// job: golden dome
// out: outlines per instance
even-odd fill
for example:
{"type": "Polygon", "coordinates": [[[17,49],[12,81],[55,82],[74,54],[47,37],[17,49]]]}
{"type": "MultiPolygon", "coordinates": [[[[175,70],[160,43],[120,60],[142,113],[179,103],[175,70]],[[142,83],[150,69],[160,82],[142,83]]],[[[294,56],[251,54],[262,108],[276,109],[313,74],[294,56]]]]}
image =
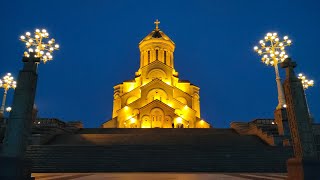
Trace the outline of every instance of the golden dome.
{"type": "Polygon", "coordinates": [[[151,40],[161,40],[159,41],[163,40],[168,41],[174,45],[174,42],[163,32],[158,28],[158,24],[160,24],[160,21],[156,20],[154,23],[156,24],[156,28],[143,39],[139,44],[139,45],[146,41],[151,40]]]}

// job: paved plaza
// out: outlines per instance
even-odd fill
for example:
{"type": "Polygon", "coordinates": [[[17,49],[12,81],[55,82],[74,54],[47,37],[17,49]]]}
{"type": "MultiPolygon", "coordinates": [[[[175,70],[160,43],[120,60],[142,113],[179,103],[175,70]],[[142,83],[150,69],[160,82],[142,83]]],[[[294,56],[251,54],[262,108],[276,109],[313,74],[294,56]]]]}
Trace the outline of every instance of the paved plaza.
{"type": "Polygon", "coordinates": [[[37,179],[35,180],[99,180],[103,179],[112,180],[282,180],[287,178],[286,174],[280,173],[225,173],[227,174],[221,173],[34,173],[31,175],[37,179]]]}

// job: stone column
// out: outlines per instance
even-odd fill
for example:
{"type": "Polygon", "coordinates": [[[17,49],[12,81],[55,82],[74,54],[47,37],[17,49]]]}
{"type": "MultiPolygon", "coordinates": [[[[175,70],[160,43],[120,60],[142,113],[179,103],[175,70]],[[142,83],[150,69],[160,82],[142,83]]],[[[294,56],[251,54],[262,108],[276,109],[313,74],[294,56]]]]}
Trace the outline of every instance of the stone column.
{"type": "Polygon", "coordinates": [[[25,158],[25,153],[28,143],[28,138],[30,137],[32,125],[33,111],[34,102],[36,90],[37,78],[37,63],[41,60],[37,58],[30,58],[34,56],[32,53],[29,58],[23,58],[24,67],[19,73],[18,81],[17,83],[18,85],[14,93],[14,97],[13,101],[12,110],[9,118],[4,140],[2,153],[0,157],[0,180],[13,179],[31,179],[31,165],[30,161],[25,158]]]}
{"type": "Polygon", "coordinates": [[[296,63],[291,61],[291,59],[286,59],[281,65],[282,68],[285,68],[286,72],[286,78],[284,82],[284,89],[287,106],[287,113],[291,136],[294,152],[294,158],[292,158],[287,161],[288,179],[293,180],[311,180],[320,179],[320,164],[317,155],[316,147],[312,130],[312,126],[309,120],[309,115],[303,88],[301,80],[297,78],[294,72],[294,68],[296,67],[296,63]]]}

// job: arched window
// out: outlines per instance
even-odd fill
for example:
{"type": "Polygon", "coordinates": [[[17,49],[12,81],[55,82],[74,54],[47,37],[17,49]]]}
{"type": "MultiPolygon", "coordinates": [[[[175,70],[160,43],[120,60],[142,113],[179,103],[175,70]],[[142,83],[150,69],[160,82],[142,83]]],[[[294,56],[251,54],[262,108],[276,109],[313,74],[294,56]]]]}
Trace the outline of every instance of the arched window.
{"type": "Polygon", "coordinates": [[[166,51],[164,51],[164,62],[166,65],[166,51]]]}
{"type": "Polygon", "coordinates": [[[150,51],[148,51],[148,65],[150,62],[150,51]]]}
{"type": "Polygon", "coordinates": [[[156,60],[158,60],[158,50],[156,50],[156,60]]]}
{"type": "Polygon", "coordinates": [[[160,89],[153,89],[149,91],[147,95],[148,102],[150,102],[154,100],[156,100],[165,101],[167,98],[167,94],[164,90],[160,89]]]}

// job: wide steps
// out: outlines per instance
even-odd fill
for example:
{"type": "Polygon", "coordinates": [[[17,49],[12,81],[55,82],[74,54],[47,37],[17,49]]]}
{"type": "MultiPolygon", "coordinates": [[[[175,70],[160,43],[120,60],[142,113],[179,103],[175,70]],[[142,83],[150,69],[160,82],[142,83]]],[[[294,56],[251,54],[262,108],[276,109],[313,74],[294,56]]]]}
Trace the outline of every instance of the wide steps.
{"type": "Polygon", "coordinates": [[[160,145],[181,144],[179,145],[207,144],[219,146],[230,146],[238,144],[246,144],[246,146],[260,146],[267,147],[260,140],[258,137],[254,136],[227,135],[213,135],[215,136],[206,134],[202,135],[182,134],[154,134],[150,135],[142,134],[74,134],[70,135],[58,135],[52,140],[47,145],[118,145],[124,144],[129,145],[129,144],[156,145],[160,145]]]}
{"type": "Polygon", "coordinates": [[[37,145],[29,146],[27,152],[27,157],[33,160],[33,172],[286,172],[286,160],[291,156],[292,152],[290,148],[276,147],[269,146],[255,136],[242,136],[229,129],[205,129],[182,129],[160,129],[149,129],[145,130],[137,129],[83,129],[74,134],[57,135],[48,145],[37,145]]]}

